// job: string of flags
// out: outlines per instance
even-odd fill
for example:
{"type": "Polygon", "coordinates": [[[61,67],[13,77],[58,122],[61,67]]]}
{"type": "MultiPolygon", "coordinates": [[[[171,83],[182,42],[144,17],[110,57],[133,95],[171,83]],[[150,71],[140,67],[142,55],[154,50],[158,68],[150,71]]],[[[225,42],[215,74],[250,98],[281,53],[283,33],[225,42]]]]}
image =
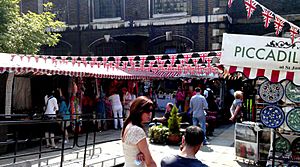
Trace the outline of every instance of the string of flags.
{"type": "MultiPolygon", "coordinates": [[[[264,28],[268,28],[270,24],[271,21],[274,21],[274,25],[276,36],[278,36],[282,30],[285,25],[285,24],[289,24],[290,28],[290,36],[293,44],[294,42],[294,40],[297,34],[299,34],[300,28],[294,24],[285,19],[279,15],[275,13],[261,4],[255,0],[244,0],[245,7],[247,12],[247,19],[250,19],[255,10],[259,7],[262,9],[262,15],[264,23],[264,28]]],[[[234,0],[228,0],[228,6],[230,9],[234,0]]]]}
{"type": "Polygon", "coordinates": [[[201,52],[187,53],[175,54],[153,55],[122,56],[79,56],[81,57],[73,56],[60,56],[38,55],[35,56],[31,55],[18,55],[12,54],[10,61],[14,61],[15,57],[20,57],[20,61],[40,63],[39,61],[45,62],[50,62],[54,65],[65,65],[69,64],[73,66],[81,66],[85,67],[98,68],[103,67],[108,69],[112,69],[116,68],[124,70],[135,71],[160,71],[173,72],[173,71],[181,73],[182,71],[192,73],[196,73],[197,71],[216,72],[218,71],[217,67],[219,63],[222,52],[220,51],[215,51],[213,52],[201,52]]]}

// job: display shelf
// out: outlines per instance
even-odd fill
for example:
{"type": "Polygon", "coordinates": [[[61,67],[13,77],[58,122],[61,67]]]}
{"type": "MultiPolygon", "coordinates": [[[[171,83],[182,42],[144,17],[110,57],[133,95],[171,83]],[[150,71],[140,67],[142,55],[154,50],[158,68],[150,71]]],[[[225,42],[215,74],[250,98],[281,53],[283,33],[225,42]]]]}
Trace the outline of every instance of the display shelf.
{"type": "MultiPolygon", "coordinates": [[[[264,145],[261,140],[260,142],[259,140],[259,150],[260,160],[265,157],[268,162],[267,167],[268,165],[272,166],[272,162],[275,162],[275,166],[281,165],[284,166],[289,166],[284,164],[290,164],[294,163],[298,164],[299,167],[300,165],[300,161],[298,161],[298,151],[295,155],[291,150],[284,153],[280,153],[279,151],[276,151],[274,155],[272,151],[273,145],[273,141],[275,141],[275,138],[282,137],[287,138],[291,144],[295,139],[300,137],[300,133],[298,132],[293,131],[288,127],[286,123],[286,118],[284,122],[278,129],[275,129],[276,133],[276,135],[271,134],[269,137],[271,140],[269,146],[268,144],[264,145]],[[296,159],[292,156],[297,155],[297,159],[296,159]],[[266,149],[269,147],[269,150],[266,149]]],[[[285,93],[279,101],[273,104],[268,103],[263,100],[258,93],[255,96],[255,105],[257,122],[260,122],[260,114],[261,112],[266,106],[275,105],[283,109],[285,116],[286,116],[288,112],[292,109],[296,107],[299,107],[300,105],[299,103],[295,103],[288,99],[285,93]]],[[[257,80],[255,88],[257,90],[264,81],[265,80],[257,80]]],[[[289,82],[282,82],[284,88],[286,88],[286,84],[289,82]]]]}

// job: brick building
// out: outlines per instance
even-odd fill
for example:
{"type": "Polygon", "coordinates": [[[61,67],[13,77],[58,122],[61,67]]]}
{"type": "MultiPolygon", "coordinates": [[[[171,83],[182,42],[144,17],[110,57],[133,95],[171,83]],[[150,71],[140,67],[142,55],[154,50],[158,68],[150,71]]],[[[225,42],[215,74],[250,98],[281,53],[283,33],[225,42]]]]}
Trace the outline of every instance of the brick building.
{"type": "MultiPolygon", "coordinates": [[[[73,55],[125,55],[175,53],[197,51],[221,50],[222,33],[226,32],[244,34],[253,34],[260,35],[271,34],[275,31],[272,25],[269,29],[264,29],[261,15],[259,10],[255,11],[254,16],[249,20],[246,19],[246,14],[245,7],[242,0],[235,0],[232,7],[228,10],[227,5],[227,0],[21,0],[21,9],[24,13],[28,10],[39,12],[43,11],[42,2],[50,1],[54,3],[55,7],[53,11],[57,14],[57,18],[66,23],[67,28],[61,32],[63,37],[59,44],[53,48],[43,47],[40,54],[64,55],[68,54],[73,55]]],[[[279,14],[298,25],[300,18],[296,13],[299,13],[300,1],[290,0],[257,0],[273,11],[279,14]]]]}
{"type": "MultiPolygon", "coordinates": [[[[226,11],[227,0],[48,0],[53,2],[55,6],[54,11],[57,15],[58,19],[65,22],[68,27],[62,33],[62,41],[54,48],[43,48],[41,52],[43,54],[64,55],[68,54],[75,55],[129,55],[142,54],[165,53],[183,52],[213,50],[220,50],[222,38],[221,35],[225,30],[228,22],[226,11]]],[[[21,4],[21,8],[24,13],[28,10],[39,12],[43,11],[42,3],[48,1],[46,0],[22,0],[21,4]]]]}

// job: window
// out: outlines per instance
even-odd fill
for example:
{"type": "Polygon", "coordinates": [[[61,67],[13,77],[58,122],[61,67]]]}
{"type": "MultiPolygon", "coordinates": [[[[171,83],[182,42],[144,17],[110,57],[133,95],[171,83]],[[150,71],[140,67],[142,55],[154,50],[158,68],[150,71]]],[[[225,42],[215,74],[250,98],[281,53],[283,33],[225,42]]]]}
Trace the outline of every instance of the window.
{"type": "Polygon", "coordinates": [[[187,14],[188,8],[188,0],[153,0],[153,14],[156,15],[165,14],[169,14],[182,13],[187,14]]]}
{"type": "Polygon", "coordinates": [[[120,18],[121,16],[121,1],[123,0],[94,0],[94,19],[114,18],[120,18]]]}

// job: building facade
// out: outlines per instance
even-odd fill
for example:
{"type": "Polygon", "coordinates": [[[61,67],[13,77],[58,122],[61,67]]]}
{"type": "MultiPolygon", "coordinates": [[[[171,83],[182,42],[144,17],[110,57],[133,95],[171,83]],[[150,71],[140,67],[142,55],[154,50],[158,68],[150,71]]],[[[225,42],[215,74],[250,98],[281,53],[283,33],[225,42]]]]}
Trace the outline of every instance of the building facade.
{"type": "Polygon", "coordinates": [[[228,19],[226,12],[227,6],[227,0],[22,0],[20,4],[22,12],[30,10],[38,13],[43,11],[42,4],[48,1],[53,2],[54,6],[53,12],[57,14],[57,18],[66,23],[67,27],[62,33],[62,38],[59,44],[55,48],[43,47],[40,54],[63,55],[121,55],[151,54],[180,53],[195,51],[221,50],[222,33],[227,29],[228,19]]]}
{"type": "MultiPolygon", "coordinates": [[[[87,55],[104,56],[150,54],[179,53],[198,51],[212,51],[221,49],[222,35],[225,32],[241,34],[266,35],[274,35],[274,25],[271,25],[268,29],[264,29],[261,10],[256,10],[251,18],[247,20],[245,6],[243,0],[234,0],[232,7],[228,9],[227,4],[228,0],[22,0],[20,4],[22,12],[30,10],[38,13],[43,11],[42,4],[49,1],[53,2],[54,6],[53,12],[57,14],[57,19],[66,23],[67,28],[61,31],[62,38],[59,44],[53,48],[43,47],[40,54],[61,55],[87,55]]],[[[256,0],[271,10],[297,25],[299,25],[300,15],[299,16],[300,1],[292,0],[256,0]]],[[[288,32],[288,27],[284,28],[283,32],[288,32]]]]}

